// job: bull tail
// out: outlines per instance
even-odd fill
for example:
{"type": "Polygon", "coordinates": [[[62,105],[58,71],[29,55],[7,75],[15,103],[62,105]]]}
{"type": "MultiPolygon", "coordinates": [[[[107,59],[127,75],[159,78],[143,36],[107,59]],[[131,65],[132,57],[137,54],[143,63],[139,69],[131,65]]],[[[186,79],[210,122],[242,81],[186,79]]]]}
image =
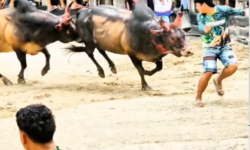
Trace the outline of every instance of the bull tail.
{"type": "MultiPolygon", "coordinates": [[[[70,47],[64,48],[62,49],[65,49],[67,54],[72,54],[70,56],[74,55],[73,54],[73,53],[86,52],[87,48],[86,50],[86,47],[82,46],[77,46],[71,45],[70,47]]],[[[69,64],[69,60],[68,58],[68,62],[69,64]]]]}
{"type": "Polygon", "coordinates": [[[69,50],[69,52],[74,52],[75,53],[82,52],[86,52],[87,48],[86,50],[86,47],[82,46],[76,46],[72,45],[69,47],[65,49],[69,50]]]}
{"type": "Polygon", "coordinates": [[[8,86],[9,86],[14,84],[6,77],[0,73],[0,79],[2,79],[3,83],[8,86]]]}

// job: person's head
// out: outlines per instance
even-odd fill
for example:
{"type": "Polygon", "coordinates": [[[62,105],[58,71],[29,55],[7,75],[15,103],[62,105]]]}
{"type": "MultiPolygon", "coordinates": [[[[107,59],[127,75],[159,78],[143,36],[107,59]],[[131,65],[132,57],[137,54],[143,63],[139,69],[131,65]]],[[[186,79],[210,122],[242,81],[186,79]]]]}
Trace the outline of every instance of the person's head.
{"type": "Polygon", "coordinates": [[[195,0],[196,8],[201,14],[203,14],[210,13],[208,12],[209,8],[211,8],[215,7],[215,6],[212,1],[213,0],[195,0]]]}
{"type": "Polygon", "coordinates": [[[56,128],[54,117],[51,110],[44,105],[42,104],[33,104],[20,109],[16,114],[16,120],[20,135],[21,142],[26,150],[29,150],[31,146],[47,144],[53,141],[53,136],[55,132],[56,128]]]}

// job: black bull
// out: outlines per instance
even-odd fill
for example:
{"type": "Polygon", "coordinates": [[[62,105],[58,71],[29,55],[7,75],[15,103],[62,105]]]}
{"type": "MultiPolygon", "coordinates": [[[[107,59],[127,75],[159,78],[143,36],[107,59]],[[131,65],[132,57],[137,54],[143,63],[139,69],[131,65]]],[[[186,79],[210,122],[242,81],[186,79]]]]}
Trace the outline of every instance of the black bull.
{"type": "MultiPolygon", "coordinates": [[[[64,16],[62,18],[47,12],[36,9],[35,7],[26,0],[18,0],[14,2],[14,8],[0,10],[0,28],[1,32],[0,37],[0,52],[15,52],[21,65],[21,69],[18,76],[18,83],[25,83],[24,72],[27,66],[26,59],[26,54],[36,55],[37,53],[42,52],[46,58],[46,62],[41,74],[44,75],[50,70],[50,55],[46,47],[47,45],[59,40],[64,43],[66,43],[77,40],[79,36],[75,30],[75,25],[71,21],[69,5],[65,10],[64,16]]],[[[0,73],[0,77],[6,85],[12,85],[11,81],[1,74],[0,73]]]]}
{"type": "MultiPolygon", "coordinates": [[[[165,56],[170,53],[178,57],[192,55],[192,52],[187,48],[184,31],[180,28],[182,25],[182,13],[178,13],[174,23],[167,25],[162,19],[158,20],[152,10],[140,2],[136,4],[133,12],[107,5],[103,5],[81,10],[78,12],[76,20],[76,29],[79,34],[82,41],[85,45],[85,47],[74,47],[68,48],[74,52],[86,52],[95,64],[99,73],[99,77],[105,77],[104,72],[102,68],[95,59],[93,54],[95,47],[100,51],[105,52],[105,50],[118,54],[128,55],[139,73],[141,78],[142,90],[151,90],[146,81],[143,75],[148,75],[150,76],[161,70],[163,66],[162,59],[165,56]],[[148,71],[143,68],[142,61],[154,62],[157,66],[152,70],[148,71]]],[[[116,66],[110,66],[112,70],[116,66]]]]}

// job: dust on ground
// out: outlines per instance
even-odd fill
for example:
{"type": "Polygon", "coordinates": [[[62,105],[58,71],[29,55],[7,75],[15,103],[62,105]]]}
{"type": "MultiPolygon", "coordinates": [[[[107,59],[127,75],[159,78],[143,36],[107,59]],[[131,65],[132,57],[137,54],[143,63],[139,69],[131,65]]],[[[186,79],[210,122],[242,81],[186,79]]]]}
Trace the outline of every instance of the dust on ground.
{"type": "MultiPolygon", "coordinates": [[[[57,127],[55,138],[58,145],[65,150],[118,150],[187,150],[239,150],[248,149],[248,97],[249,81],[248,72],[249,67],[248,56],[249,52],[247,47],[237,44],[233,46],[239,61],[239,69],[234,75],[223,82],[226,95],[222,98],[215,93],[214,87],[211,80],[204,94],[205,108],[197,108],[192,105],[195,97],[198,82],[202,69],[202,52],[201,41],[192,39],[189,43],[194,49],[195,55],[188,58],[178,58],[171,55],[164,57],[164,66],[163,70],[150,77],[146,77],[148,84],[155,90],[150,92],[139,91],[141,87],[139,75],[128,57],[107,53],[115,63],[118,70],[117,74],[112,74],[105,59],[96,51],[95,56],[105,71],[106,78],[99,77],[95,66],[85,53],[69,54],[61,48],[65,45],[58,43],[49,45],[51,56],[51,69],[47,75],[42,77],[40,72],[46,62],[43,54],[27,57],[28,66],[25,72],[25,76],[28,80],[28,85],[16,85],[7,87],[0,83],[0,149],[11,150],[22,149],[14,117],[16,111],[20,108],[33,103],[44,103],[55,112],[57,127]]],[[[1,72],[16,83],[20,65],[14,53],[0,54],[1,72]]],[[[146,69],[154,68],[154,64],[143,63],[146,69]]],[[[218,61],[219,73],[223,66],[218,61]]]]}

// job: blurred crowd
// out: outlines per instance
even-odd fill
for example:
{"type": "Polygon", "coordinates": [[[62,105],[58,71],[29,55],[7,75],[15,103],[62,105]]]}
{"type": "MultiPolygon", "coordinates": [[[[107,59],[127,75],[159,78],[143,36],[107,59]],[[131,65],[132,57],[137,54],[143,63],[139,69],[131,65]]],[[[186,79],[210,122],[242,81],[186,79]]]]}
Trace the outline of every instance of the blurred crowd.
{"type": "MultiPolygon", "coordinates": [[[[66,6],[66,0],[47,0],[47,9],[48,11],[52,11],[56,9],[64,10],[66,6]]],[[[88,0],[71,0],[69,1],[74,2],[71,8],[74,9],[76,9],[82,6],[82,5],[86,7],[90,6],[89,5],[89,4],[88,0]]],[[[13,7],[14,1],[15,0],[0,0],[0,8],[6,8],[13,7]]],[[[33,5],[37,5],[42,2],[39,0],[27,0],[30,1],[33,5]]]]}
{"type": "MultiPolygon", "coordinates": [[[[181,7],[184,11],[186,10],[187,12],[189,7],[188,4],[188,0],[147,0],[147,3],[148,7],[152,9],[158,17],[162,17],[162,18],[166,23],[170,23],[170,16],[173,14],[171,13],[177,12],[181,7]]],[[[126,4],[126,9],[130,10],[134,10],[133,9],[134,4],[138,2],[140,0],[125,0],[126,4]]]]}

